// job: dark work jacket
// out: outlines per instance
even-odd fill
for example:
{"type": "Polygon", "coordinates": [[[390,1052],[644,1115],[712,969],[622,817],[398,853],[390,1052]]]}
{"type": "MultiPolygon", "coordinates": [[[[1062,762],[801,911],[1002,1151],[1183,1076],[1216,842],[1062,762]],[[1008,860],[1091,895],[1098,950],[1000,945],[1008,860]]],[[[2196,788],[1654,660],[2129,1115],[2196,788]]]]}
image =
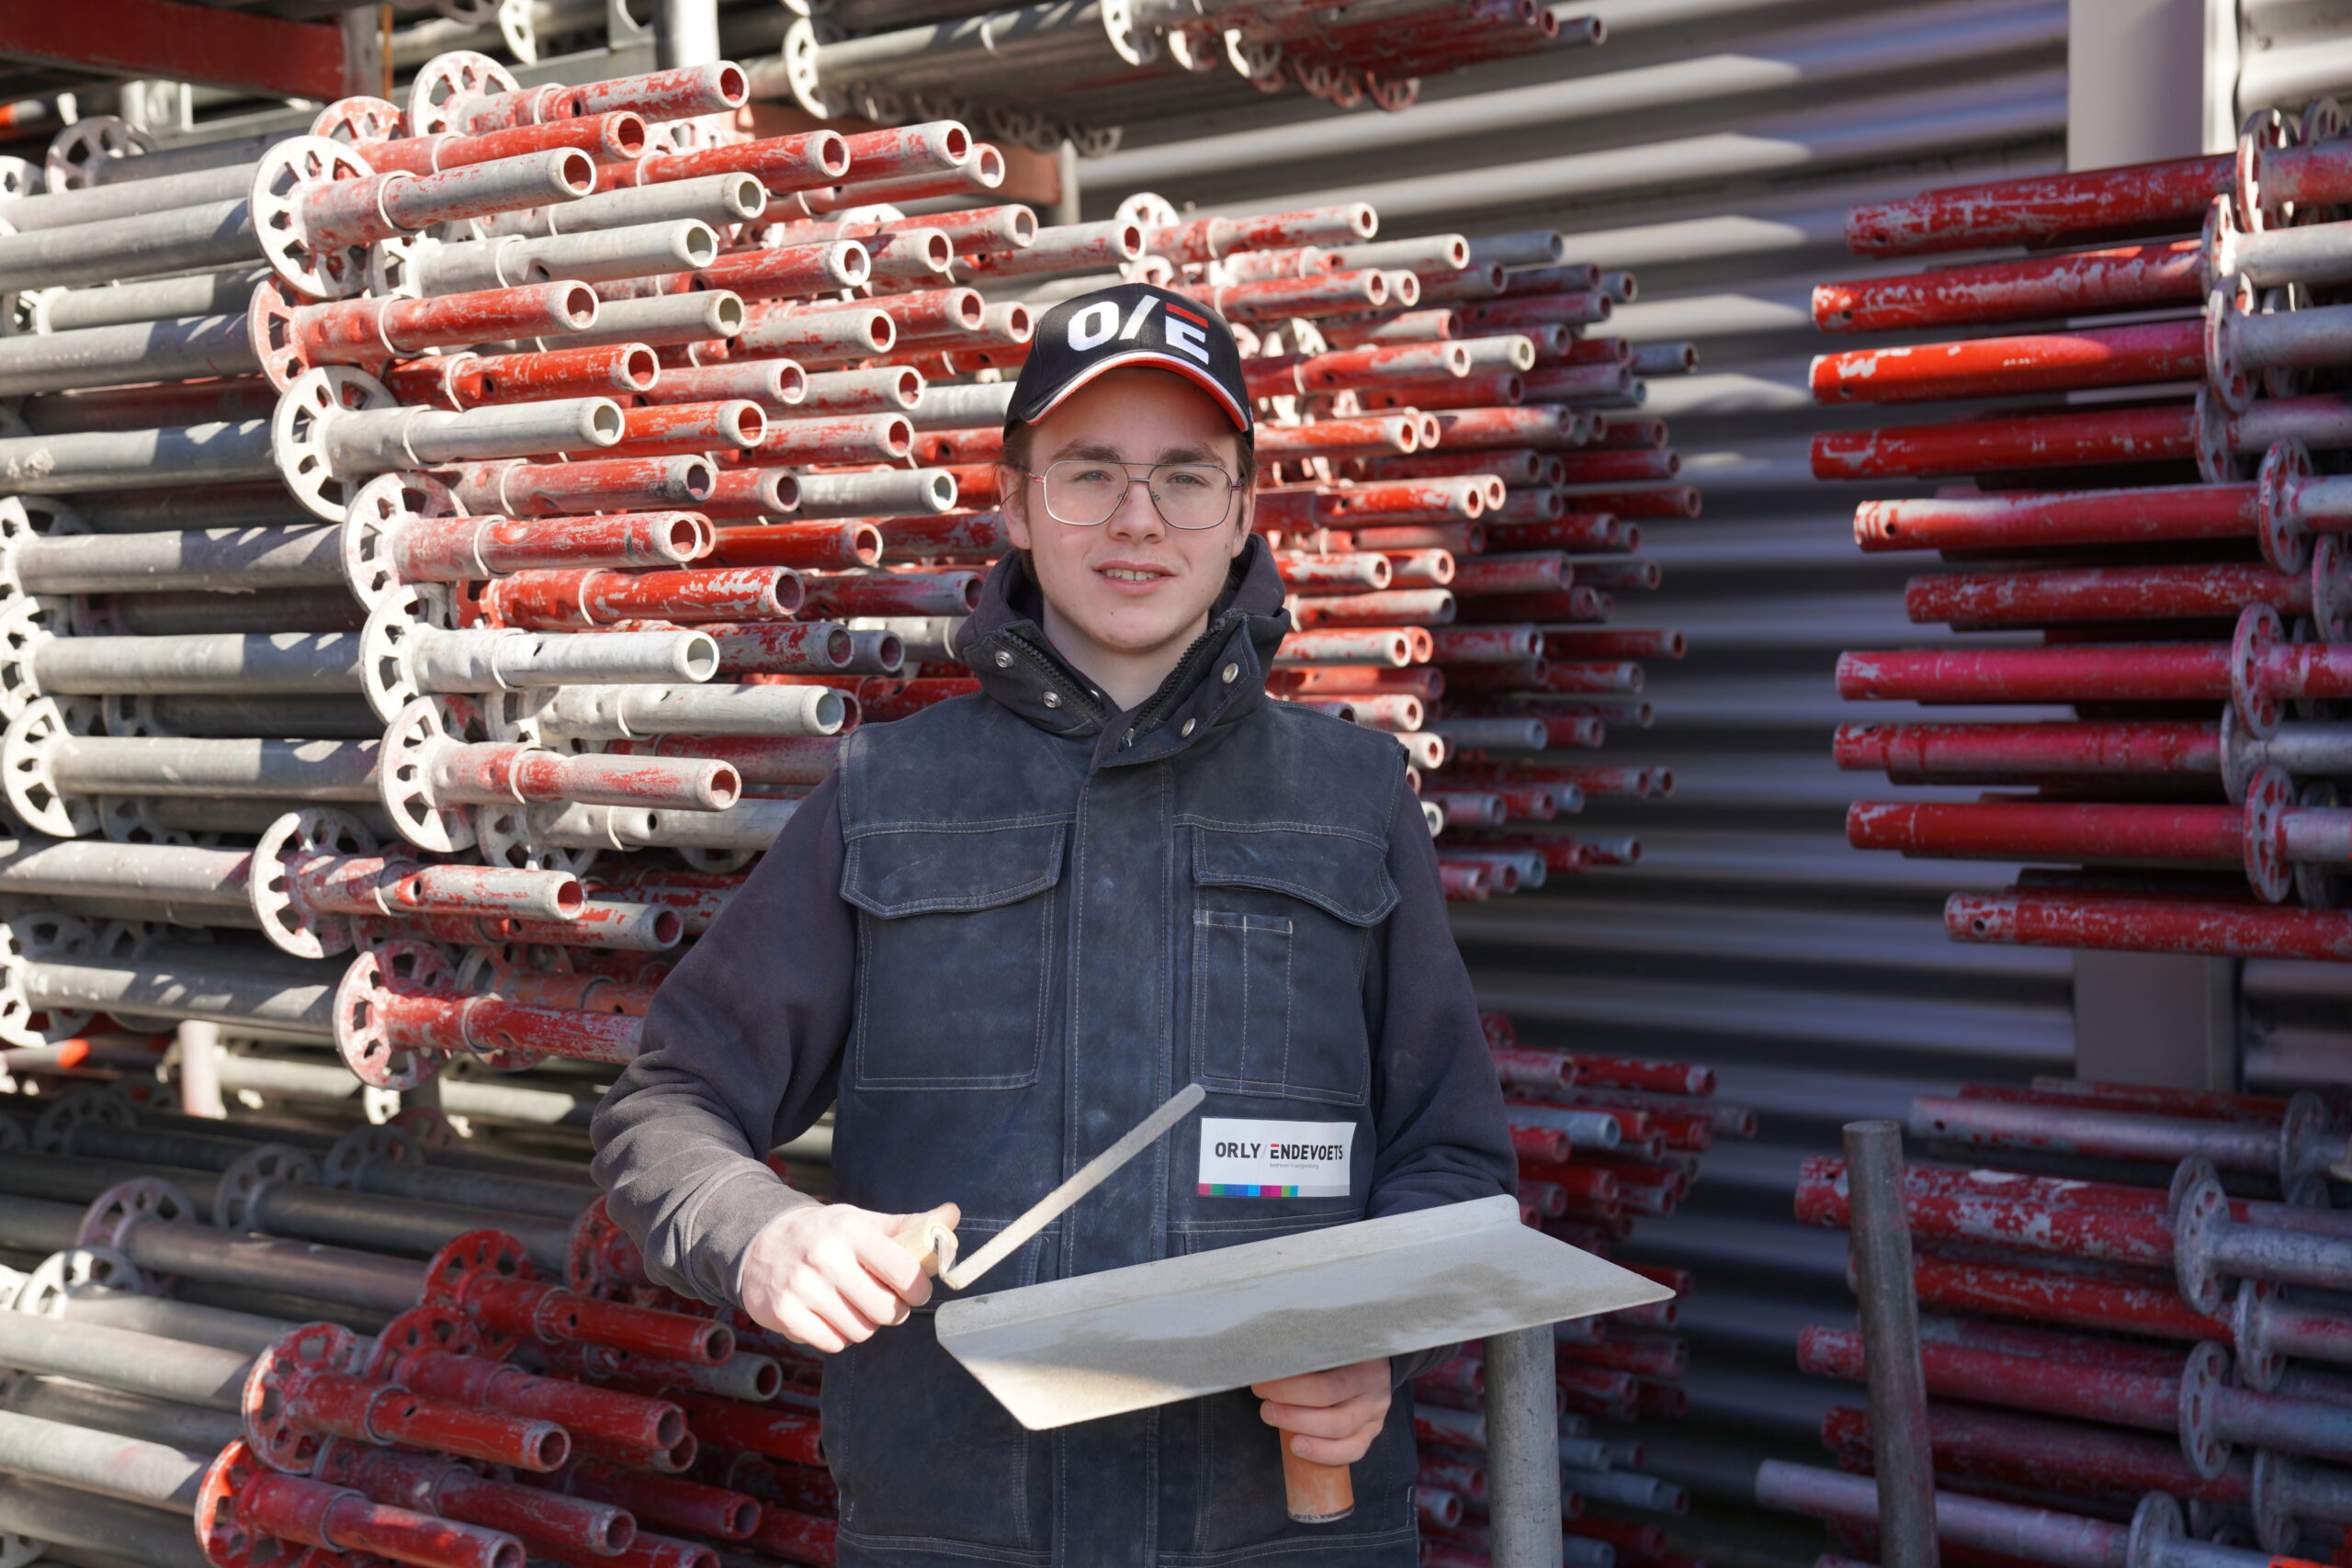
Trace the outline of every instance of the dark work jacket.
{"type": "MultiPolygon", "coordinates": [[[[654,1002],[641,1056],[599,1111],[597,1168],[621,1224],[641,1235],[656,1279],[731,1302],[743,1247],[778,1208],[774,1179],[749,1158],[803,1127],[835,1095],[832,1198],[891,1214],[956,1201],[968,1253],[1191,1080],[1210,1090],[1204,1107],[1005,1261],[975,1289],[997,1291],[1511,1190],[1513,1159],[1468,986],[1445,929],[1433,854],[1393,739],[1265,695],[1263,676],[1287,623],[1272,559],[1254,539],[1206,630],[1151,700],[1119,715],[1049,645],[1019,560],[1002,562],[960,649],[985,691],[851,736],[837,771],[654,1002]],[[1200,1179],[1203,1118],[1271,1120],[1349,1129],[1353,1151],[1343,1197],[1208,1196],[1200,1179]],[[755,897],[787,852],[830,870],[842,913],[815,919],[851,936],[829,993],[799,940],[819,891],[755,897]]],[[[841,1561],[846,1567],[989,1562],[1075,1568],[1413,1564],[1415,1452],[1406,1396],[1355,1472],[1356,1513],[1334,1526],[1292,1525],[1284,1508],[1278,1438],[1246,1389],[1052,1432],[1027,1433],[937,1345],[930,1308],[830,1359],[823,1387],[825,1448],[842,1491],[841,1561]]]]}

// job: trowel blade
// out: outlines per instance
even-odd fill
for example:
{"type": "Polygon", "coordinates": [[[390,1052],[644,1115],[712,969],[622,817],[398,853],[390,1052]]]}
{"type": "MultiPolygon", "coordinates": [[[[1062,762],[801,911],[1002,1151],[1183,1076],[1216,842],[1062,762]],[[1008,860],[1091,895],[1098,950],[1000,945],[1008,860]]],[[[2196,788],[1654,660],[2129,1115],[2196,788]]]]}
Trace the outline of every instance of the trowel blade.
{"type": "Polygon", "coordinates": [[[1672,1291],[1523,1225],[1515,1199],[1498,1196],[948,1302],[936,1314],[937,1339],[1028,1429],[1046,1429],[1294,1375],[1664,1300],[1672,1291]]]}

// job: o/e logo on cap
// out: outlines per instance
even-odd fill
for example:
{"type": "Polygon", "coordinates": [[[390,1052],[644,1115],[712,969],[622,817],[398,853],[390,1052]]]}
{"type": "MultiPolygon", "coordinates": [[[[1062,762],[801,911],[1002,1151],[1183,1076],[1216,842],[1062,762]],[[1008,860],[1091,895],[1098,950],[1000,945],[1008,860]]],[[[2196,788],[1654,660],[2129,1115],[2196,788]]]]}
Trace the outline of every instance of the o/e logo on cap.
{"type": "MultiPolygon", "coordinates": [[[[1155,310],[1167,302],[1148,294],[1138,299],[1122,324],[1116,301],[1099,300],[1073,313],[1067,323],[1066,343],[1073,352],[1086,353],[1102,346],[1116,336],[1122,342],[1133,342],[1150,321],[1155,310]]],[[[1204,319],[1169,304],[1161,326],[1161,341],[1206,367],[1209,363],[1204,319]]]]}

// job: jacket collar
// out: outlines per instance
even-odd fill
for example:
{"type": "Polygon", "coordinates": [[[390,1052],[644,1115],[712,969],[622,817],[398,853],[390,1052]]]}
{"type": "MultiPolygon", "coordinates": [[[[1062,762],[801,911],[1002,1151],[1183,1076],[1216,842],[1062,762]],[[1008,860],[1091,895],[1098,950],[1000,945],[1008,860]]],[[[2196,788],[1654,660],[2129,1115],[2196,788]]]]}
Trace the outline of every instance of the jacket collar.
{"type": "Polygon", "coordinates": [[[1203,634],[1191,645],[1157,692],[1133,711],[1121,713],[1057,650],[1042,627],[1043,594],[1019,555],[1000,558],[984,585],[981,604],[957,638],[957,649],[989,698],[1047,733],[1072,738],[1096,737],[1092,765],[1102,768],[1159,760],[1202,742],[1266,702],[1265,681],[1279,644],[1291,628],[1280,577],[1264,540],[1254,535],[1234,565],[1203,634]]]}

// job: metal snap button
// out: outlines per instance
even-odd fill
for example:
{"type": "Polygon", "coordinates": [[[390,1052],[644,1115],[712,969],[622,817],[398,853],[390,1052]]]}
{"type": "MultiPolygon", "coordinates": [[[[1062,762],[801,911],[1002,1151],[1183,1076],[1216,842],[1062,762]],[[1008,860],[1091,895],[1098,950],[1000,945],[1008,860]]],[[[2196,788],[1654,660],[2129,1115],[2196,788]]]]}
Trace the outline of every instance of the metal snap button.
{"type": "Polygon", "coordinates": [[[1043,694],[1042,698],[1044,705],[1049,708],[1058,708],[1062,703],[1062,697],[1057,693],[1049,690],[1043,694]]]}
{"type": "Polygon", "coordinates": [[[1221,680],[1227,683],[1231,683],[1238,678],[1238,662],[1230,662],[1221,671],[1221,680]]]}
{"type": "Polygon", "coordinates": [[[1188,738],[1194,732],[1197,727],[1197,718],[1187,718],[1182,725],[1181,730],[1182,735],[1188,738]]]}
{"type": "Polygon", "coordinates": [[[994,656],[995,662],[999,668],[1009,668],[1012,660],[1010,652],[1006,650],[998,650],[994,656]]]}

